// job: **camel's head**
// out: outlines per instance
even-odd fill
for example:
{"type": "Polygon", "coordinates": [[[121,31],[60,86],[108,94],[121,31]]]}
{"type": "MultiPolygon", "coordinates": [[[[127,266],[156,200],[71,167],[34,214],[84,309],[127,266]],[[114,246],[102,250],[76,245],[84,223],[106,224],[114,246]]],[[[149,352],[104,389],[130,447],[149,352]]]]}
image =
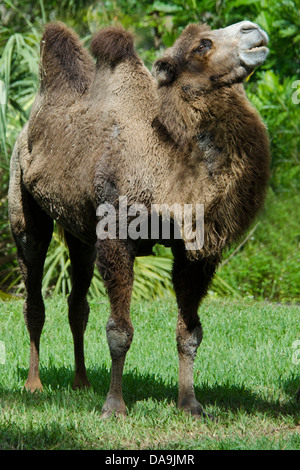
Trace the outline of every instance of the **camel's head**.
{"type": "Polygon", "coordinates": [[[208,91],[225,85],[229,86],[235,83],[243,81],[253,70],[264,62],[268,53],[268,35],[255,24],[248,21],[244,21],[219,30],[212,30],[206,25],[199,25],[191,24],[185,29],[172,48],[168,49],[164,57],[156,61],[153,68],[153,73],[160,86],[171,84],[179,79],[182,86],[187,85],[196,86],[199,91],[208,91]]]}

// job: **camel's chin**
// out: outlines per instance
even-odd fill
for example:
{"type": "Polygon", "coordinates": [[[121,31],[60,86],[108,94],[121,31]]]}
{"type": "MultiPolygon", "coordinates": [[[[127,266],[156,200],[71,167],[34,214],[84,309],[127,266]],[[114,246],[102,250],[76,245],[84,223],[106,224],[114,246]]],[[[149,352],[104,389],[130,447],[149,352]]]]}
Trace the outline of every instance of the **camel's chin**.
{"type": "Polygon", "coordinates": [[[243,64],[248,68],[254,69],[255,68],[263,64],[265,61],[269,52],[268,48],[264,46],[260,47],[254,47],[254,48],[243,51],[240,54],[240,59],[243,64]]]}

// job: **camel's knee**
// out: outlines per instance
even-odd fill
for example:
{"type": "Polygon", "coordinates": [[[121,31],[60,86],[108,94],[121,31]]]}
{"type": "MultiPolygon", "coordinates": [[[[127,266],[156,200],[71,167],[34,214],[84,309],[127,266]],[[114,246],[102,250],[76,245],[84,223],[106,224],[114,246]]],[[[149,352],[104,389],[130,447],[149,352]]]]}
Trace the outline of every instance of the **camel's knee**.
{"type": "Polygon", "coordinates": [[[177,345],[178,353],[182,355],[187,356],[194,360],[199,346],[202,340],[203,335],[202,332],[202,328],[199,323],[193,330],[189,331],[185,329],[185,330],[179,328],[177,332],[177,345]]]}
{"type": "Polygon", "coordinates": [[[112,360],[120,357],[125,356],[131,344],[133,337],[133,327],[131,323],[127,322],[118,322],[111,318],[107,321],[106,330],[106,334],[112,360]]]}

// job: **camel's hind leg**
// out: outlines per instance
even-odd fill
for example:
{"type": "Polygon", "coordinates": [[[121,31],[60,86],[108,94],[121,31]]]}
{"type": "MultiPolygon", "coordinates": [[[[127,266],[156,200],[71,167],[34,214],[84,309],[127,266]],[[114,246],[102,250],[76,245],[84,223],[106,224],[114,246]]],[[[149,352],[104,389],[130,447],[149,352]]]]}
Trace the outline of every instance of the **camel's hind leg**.
{"type": "Polygon", "coordinates": [[[72,271],[72,290],[68,298],[69,312],[69,322],[73,337],[74,345],[75,367],[75,376],[73,384],[73,388],[78,388],[87,387],[90,385],[87,378],[84,357],[84,334],[88,320],[89,312],[89,306],[86,298],[87,294],[93,274],[95,257],[95,246],[86,244],[71,235],[67,232],[65,232],[66,241],[68,245],[70,255],[72,271]]]}
{"type": "Polygon", "coordinates": [[[187,258],[183,249],[174,250],[173,280],[178,306],[177,343],[179,362],[179,382],[178,407],[196,416],[201,416],[205,415],[200,403],[196,400],[193,381],[193,368],[194,362],[198,348],[202,339],[202,329],[197,312],[200,301],[206,293],[207,288],[215,270],[216,263],[210,262],[204,260],[191,262],[187,258]]]}
{"type": "Polygon", "coordinates": [[[17,256],[26,289],[27,295],[23,308],[25,321],[30,337],[30,362],[28,378],[25,385],[26,389],[30,391],[41,390],[42,386],[39,376],[39,350],[40,338],[45,318],[45,310],[41,290],[42,285],[43,267],[47,251],[52,235],[53,226],[52,219],[47,216],[41,209],[30,194],[26,190],[21,183],[13,188],[14,180],[10,188],[10,217],[12,233],[16,243],[17,249],[17,256]]]}
{"type": "Polygon", "coordinates": [[[130,318],[130,304],[133,281],[133,271],[134,255],[125,241],[105,239],[106,240],[99,240],[97,244],[98,258],[97,263],[107,289],[110,301],[111,309],[111,313],[106,326],[106,333],[112,361],[110,388],[104,405],[102,411],[102,417],[106,418],[114,414],[118,416],[126,415],[126,408],[122,394],[122,379],[125,357],[133,338],[133,327],[130,318]]]}

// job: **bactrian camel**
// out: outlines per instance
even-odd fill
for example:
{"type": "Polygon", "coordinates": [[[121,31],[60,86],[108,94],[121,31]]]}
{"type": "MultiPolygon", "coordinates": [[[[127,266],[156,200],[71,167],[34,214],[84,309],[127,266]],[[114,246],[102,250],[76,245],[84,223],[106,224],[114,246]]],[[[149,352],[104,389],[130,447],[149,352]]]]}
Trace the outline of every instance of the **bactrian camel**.
{"type": "MultiPolygon", "coordinates": [[[[87,294],[96,261],[108,293],[111,309],[106,329],[112,363],[110,388],[102,411],[103,416],[125,415],[126,408],[122,395],[122,376],[125,357],[133,338],[133,327],[130,312],[134,260],[136,256],[150,254],[155,243],[163,243],[171,247],[174,256],[173,281],[178,305],[177,344],[179,359],[178,407],[197,416],[205,414],[195,396],[193,380],[193,363],[203,334],[197,311],[200,302],[206,293],[224,249],[244,233],[263,204],[269,175],[269,143],[265,126],[245,95],[243,81],[266,59],[268,36],[256,24],[244,21],[222,29],[212,30],[206,25],[189,24],[177,40],[154,65],[151,74],[136,53],[132,34],[120,28],[108,27],[95,34],[91,42],[92,56],[81,44],[76,34],[61,23],[47,24],[41,42],[40,87],[33,104],[29,120],[16,142],[11,161],[9,200],[11,228],[17,247],[17,254],[27,292],[24,308],[24,315],[30,338],[30,365],[26,388],[31,391],[43,388],[39,376],[39,342],[45,318],[45,312],[41,289],[43,267],[55,220],[64,231],[72,267],[72,290],[68,298],[69,320],[74,341],[75,369],[74,387],[89,386],[84,359],[84,335],[89,313],[87,294]],[[97,236],[97,209],[104,204],[111,204],[118,214],[120,197],[126,197],[127,205],[140,204],[150,210],[153,205],[189,204],[193,208],[200,204],[204,206],[204,238],[201,247],[188,251],[185,236],[164,239],[97,236]]],[[[193,227],[197,221],[193,210],[193,227]]]]}

